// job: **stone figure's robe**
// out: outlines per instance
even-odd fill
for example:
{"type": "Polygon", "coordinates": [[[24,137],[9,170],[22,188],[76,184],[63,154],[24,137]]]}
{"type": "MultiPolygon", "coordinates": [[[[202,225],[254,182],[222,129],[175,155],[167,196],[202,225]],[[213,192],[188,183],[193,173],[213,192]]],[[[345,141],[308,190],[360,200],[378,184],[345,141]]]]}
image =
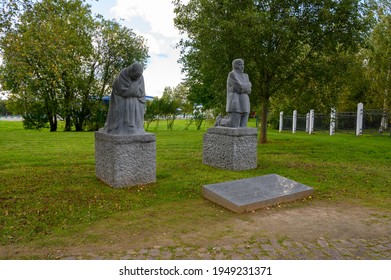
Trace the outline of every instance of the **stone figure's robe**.
{"type": "Polygon", "coordinates": [[[236,113],[250,113],[250,106],[249,95],[251,92],[251,83],[247,74],[236,70],[234,70],[229,73],[227,80],[227,95],[226,112],[231,113],[235,112],[236,113]]]}
{"type": "Polygon", "coordinates": [[[144,133],[144,120],[145,102],[146,104],[144,79],[142,75],[136,80],[132,80],[130,76],[130,66],[121,71],[119,75],[115,80],[113,84],[113,88],[111,93],[109,110],[105,126],[102,130],[108,133],[115,134],[137,134],[144,133]]]}

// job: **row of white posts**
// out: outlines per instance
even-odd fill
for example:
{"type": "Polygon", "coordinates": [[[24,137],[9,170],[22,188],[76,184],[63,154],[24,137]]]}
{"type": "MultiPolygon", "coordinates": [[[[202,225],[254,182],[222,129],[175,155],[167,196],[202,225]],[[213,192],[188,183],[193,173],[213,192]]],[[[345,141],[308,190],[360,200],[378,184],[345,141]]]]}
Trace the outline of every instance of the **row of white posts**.
{"type": "MultiPolygon", "coordinates": [[[[358,103],[357,107],[356,130],[356,134],[357,136],[362,135],[363,131],[363,120],[364,110],[363,103],[358,103]]],[[[314,131],[314,125],[315,117],[314,110],[310,110],[310,111],[306,116],[306,132],[310,133],[311,135],[314,131]]],[[[331,109],[330,118],[330,135],[334,135],[335,133],[336,121],[336,112],[334,108],[331,109]]],[[[292,129],[292,133],[296,133],[297,121],[297,110],[293,110],[292,129]]],[[[283,118],[284,114],[281,110],[280,115],[279,128],[279,132],[282,132],[283,128],[283,118]]]]}

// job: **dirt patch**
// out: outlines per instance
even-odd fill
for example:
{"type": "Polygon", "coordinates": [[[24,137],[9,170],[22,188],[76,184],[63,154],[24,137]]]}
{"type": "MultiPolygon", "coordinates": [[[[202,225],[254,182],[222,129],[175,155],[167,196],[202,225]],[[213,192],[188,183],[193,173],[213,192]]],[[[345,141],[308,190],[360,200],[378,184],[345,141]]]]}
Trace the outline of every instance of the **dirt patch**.
{"type": "Polygon", "coordinates": [[[335,240],[364,239],[368,240],[387,238],[391,235],[391,213],[359,206],[315,201],[294,203],[244,214],[237,214],[221,208],[205,200],[201,200],[185,205],[177,203],[158,209],[141,211],[136,213],[125,212],[92,225],[86,230],[71,238],[52,237],[37,244],[22,246],[16,244],[0,248],[0,259],[10,258],[15,259],[32,257],[41,259],[54,258],[62,258],[66,256],[85,256],[89,254],[95,256],[116,254],[133,250],[168,247],[192,247],[196,248],[214,246],[225,246],[245,243],[252,239],[261,237],[268,238],[286,238],[293,241],[317,241],[320,237],[335,240]]]}

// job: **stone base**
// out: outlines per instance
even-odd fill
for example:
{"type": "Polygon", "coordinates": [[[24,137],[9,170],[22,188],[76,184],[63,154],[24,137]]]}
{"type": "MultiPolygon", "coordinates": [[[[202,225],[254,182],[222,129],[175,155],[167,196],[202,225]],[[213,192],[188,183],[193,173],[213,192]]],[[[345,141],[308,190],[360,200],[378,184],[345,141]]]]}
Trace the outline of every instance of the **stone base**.
{"type": "Polygon", "coordinates": [[[276,174],[272,174],[245,179],[207,185],[203,186],[202,193],[204,197],[234,212],[240,213],[252,211],[262,208],[279,204],[280,203],[290,202],[313,195],[314,191],[313,188],[307,186],[276,174]]]}
{"type": "Polygon", "coordinates": [[[242,170],[255,169],[257,166],[257,128],[241,128],[219,127],[209,128],[203,139],[203,163],[207,165],[223,169],[239,171],[242,170]]]}
{"type": "Polygon", "coordinates": [[[135,135],[119,135],[109,134],[99,131],[95,133],[95,147],[96,175],[98,178],[112,187],[117,188],[141,185],[156,182],[156,139],[155,134],[148,133],[135,135]]]}

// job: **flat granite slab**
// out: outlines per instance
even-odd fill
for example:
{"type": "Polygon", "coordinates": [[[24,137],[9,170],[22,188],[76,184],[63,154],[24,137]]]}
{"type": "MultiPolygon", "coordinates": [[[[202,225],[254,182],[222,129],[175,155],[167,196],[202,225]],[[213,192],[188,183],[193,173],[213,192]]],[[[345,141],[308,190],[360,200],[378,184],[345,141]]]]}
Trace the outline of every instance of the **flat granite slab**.
{"type": "Polygon", "coordinates": [[[276,174],[271,174],[262,176],[238,180],[214,184],[204,185],[202,191],[202,195],[206,198],[218,204],[235,212],[240,213],[247,212],[281,203],[288,202],[307,197],[313,194],[314,190],[310,187],[292,180],[286,178],[276,174]]]}

